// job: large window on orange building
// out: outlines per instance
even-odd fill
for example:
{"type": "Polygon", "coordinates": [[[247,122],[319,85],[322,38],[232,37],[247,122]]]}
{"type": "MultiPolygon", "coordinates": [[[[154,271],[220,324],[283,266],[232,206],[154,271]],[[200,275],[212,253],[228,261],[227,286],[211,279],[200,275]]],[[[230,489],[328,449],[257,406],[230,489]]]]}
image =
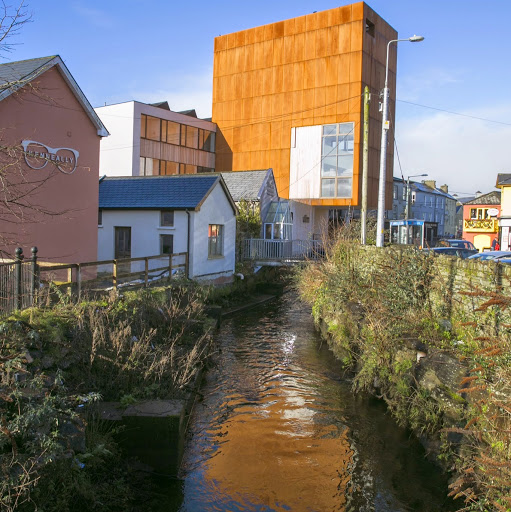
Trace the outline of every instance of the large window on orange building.
{"type": "Polygon", "coordinates": [[[354,141],[354,123],[350,122],[348,123],[332,124],[323,126],[322,135],[321,170],[321,197],[326,198],[352,198],[353,163],[354,141]]]}
{"type": "Polygon", "coordinates": [[[470,219],[475,220],[480,220],[489,219],[490,217],[489,213],[488,212],[488,208],[474,208],[470,209],[470,219]]]}

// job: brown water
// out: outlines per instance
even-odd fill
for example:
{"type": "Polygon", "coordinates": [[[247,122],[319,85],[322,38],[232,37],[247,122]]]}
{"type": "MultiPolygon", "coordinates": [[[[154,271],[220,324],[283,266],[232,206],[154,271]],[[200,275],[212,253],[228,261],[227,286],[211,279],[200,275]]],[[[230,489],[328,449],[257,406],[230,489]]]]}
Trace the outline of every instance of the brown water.
{"type": "Polygon", "coordinates": [[[436,468],[426,461],[421,447],[404,430],[397,427],[380,401],[351,394],[351,383],[341,378],[341,366],[315,332],[308,308],[287,294],[278,301],[224,322],[217,337],[218,352],[203,384],[202,395],[193,412],[182,471],[182,512],[237,511],[290,511],[297,512],[434,511],[453,510],[452,504],[445,502],[446,484],[436,468]]]}

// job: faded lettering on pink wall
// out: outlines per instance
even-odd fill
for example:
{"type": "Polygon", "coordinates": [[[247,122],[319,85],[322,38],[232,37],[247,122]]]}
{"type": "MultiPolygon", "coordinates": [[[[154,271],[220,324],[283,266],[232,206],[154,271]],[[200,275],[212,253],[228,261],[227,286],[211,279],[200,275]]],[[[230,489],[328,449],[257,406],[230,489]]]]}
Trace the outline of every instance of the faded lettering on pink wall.
{"type": "Polygon", "coordinates": [[[66,174],[71,174],[76,170],[79,153],[77,150],[70,148],[52,148],[40,142],[29,140],[23,140],[21,144],[24,152],[25,161],[30,168],[37,170],[42,169],[46,166],[48,162],[54,162],[57,169],[66,174]]]}

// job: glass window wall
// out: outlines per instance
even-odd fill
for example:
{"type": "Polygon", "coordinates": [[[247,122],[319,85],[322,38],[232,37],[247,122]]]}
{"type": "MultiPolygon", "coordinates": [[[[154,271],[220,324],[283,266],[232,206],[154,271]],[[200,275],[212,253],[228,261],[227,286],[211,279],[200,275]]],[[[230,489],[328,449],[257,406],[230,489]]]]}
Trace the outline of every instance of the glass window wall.
{"type": "Polygon", "coordinates": [[[354,123],[350,122],[323,126],[322,141],[321,182],[321,197],[326,198],[352,198],[352,192],[353,161],[354,141],[354,123]]]}

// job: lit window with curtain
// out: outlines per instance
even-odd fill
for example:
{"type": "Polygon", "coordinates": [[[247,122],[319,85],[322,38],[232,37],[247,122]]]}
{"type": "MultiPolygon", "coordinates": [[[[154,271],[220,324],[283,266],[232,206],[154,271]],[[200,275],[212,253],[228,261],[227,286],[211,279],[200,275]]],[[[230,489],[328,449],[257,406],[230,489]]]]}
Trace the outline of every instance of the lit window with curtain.
{"type": "Polygon", "coordinates": [[[223,225],[211,224],[208,227],[208,257],[218,257],[223,255],[223,225]]]}

